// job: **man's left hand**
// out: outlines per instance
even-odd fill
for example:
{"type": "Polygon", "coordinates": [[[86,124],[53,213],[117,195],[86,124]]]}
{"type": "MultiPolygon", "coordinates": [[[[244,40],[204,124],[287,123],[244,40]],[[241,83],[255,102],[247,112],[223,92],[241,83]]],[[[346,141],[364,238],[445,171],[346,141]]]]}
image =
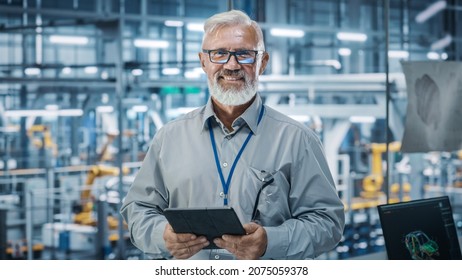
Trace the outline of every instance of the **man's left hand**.
{"type": "Polygon", "coordinates": [[[232,253],[238,259],[245,260],[258,259],[265,253],[267,245],[267,237],[265,229],[261,226],[255,223],[250,223],[248,224],[244,224],[243,226],[246,232],[246,235],[239,236],[235,235],[223,235],[222,238],[216,238],[213,242],[219,247],[225,249],[232,253]]]}

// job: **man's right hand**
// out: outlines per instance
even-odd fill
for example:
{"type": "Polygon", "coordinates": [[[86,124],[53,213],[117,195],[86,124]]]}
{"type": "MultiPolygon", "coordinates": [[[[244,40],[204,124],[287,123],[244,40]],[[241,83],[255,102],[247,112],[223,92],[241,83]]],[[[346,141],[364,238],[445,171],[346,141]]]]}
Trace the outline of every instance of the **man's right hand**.
{"type": "Polygon", "coordinates": [[[184,234],[176,234],[170,224],[167,224],[164,231],[163,238],[165,240],[165,244],[171,255],[178,259],[185,259],[189,258],[197,253],[205,247],[210,244],[204,236],[199,237],[193,234],[184,233],[184,234]]]}

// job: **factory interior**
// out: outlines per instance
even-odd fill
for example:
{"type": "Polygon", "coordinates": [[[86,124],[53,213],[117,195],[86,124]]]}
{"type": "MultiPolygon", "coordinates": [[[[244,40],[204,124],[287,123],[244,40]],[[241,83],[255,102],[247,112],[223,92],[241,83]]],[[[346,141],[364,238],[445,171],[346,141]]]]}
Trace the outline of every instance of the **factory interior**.
{"type": "Polygon", "coordinates": [[[242,10],[261,25],[270,59],[267,69],[260,78],[259,91],[265,104],[312,128],[320,137],[339,195],[345,206],[346,223],[343,238],[335,249],[322,255],[320,259],[355,259],[386,250],[377,208],[380,204],[407,201],[444,195],[450,198],[458,234],[462,235],[462,150],[405,153],[401,151],[408,101],[407,86],[401,63],[409,61],[462,61],[462,0],[404,0],[106,0],[0,0],[0,259],[54,260],[77,259],[145,259],[143,253],[131,244],[127,228],[119,213],[122,199],[133,181],[155,133],[166,123],[206,103],[209,97],[206,76],[199,64],[204,21],[213,14],[233,9],[242,10]]]}

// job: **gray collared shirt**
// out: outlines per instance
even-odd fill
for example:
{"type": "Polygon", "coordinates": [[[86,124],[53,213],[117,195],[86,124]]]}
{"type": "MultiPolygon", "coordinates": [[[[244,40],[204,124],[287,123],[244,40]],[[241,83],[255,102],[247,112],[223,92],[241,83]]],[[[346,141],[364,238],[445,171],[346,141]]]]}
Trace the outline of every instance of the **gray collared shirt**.
{"type": "MultiPolygon", "coordinates": [[[[267,232],[268,244],[263,259],[300,259],[313,258],[334,248],[341,238],[344,225],[344,207],[339,198],[327,164],[321,143],[315,133],[305,126],[265,105],[261,122],[257,125],[258,116],[263,105],[258,93],[254,102],[233,124],[233,132],[229,132],[216,116],[210,98],[206,105],[170,122],[157,132],[140,169],[123,203],[121,212],[128,225],[132,243],[148,255],[155,258],[171,258],[163,239],[163,233],[167,222],[162,213],[166,207],[219,207],[224,205],[223,190],[216,164],[208,130],[213,128],[220,165],[226,181],[234,160],[249,133],[253,134],[235,167],[228,193],[228,205],[233,207],[242,223],[250,222],[257,193],[262,185],[262,180],[269,172],[275,180],[262,191],[258,205],[258,217],[267,232]],[[210,117],[212,128],[208,127],[210,117]]],[[[233,258],[226,250],[202,250],[192,258],[197,259],[214,259],[233,258]]]]}

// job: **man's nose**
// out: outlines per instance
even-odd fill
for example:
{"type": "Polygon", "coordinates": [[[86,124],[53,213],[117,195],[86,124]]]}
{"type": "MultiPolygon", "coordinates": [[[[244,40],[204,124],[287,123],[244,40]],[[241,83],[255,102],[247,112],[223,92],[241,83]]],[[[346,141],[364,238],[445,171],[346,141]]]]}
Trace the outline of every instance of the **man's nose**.
{"type": "Polygon", "coordinates": [[[225,69],[233,70],[240,69],[241,67],[241,66],[237,60],[237,58],[235,54],[231,54],[229,59],[227,63],[224,64],[225,69]]]}

